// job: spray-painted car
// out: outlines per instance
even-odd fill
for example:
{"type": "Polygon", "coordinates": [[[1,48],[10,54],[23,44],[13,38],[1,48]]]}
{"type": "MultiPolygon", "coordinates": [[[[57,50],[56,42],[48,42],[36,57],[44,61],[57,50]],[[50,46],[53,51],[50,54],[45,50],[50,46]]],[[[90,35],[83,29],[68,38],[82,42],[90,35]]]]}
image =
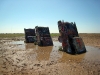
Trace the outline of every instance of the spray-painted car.
{"type": "Polygon", "coordinates": [[[81,37],[79,37],[77,29],[75,22],[73,23],[72,21],[71,23],[67,22],[58,21],[58,27],[60,35],[58,39],[60,43],[61,41],[63,49],[63,50],[68,53],[74,54],[78,53],[77,54],[86,52],[86,49],[83,41],[81,37]]]}
{"type": "Polygon", "coordinates": [[[53,44],[52,38],[51,38],[49,30],[49,27],[40,27],[36,26],[35,29],[36,34],[37,44],[40,46],[52,46],[53,44]]]}
{"type": "Polygon", "coordinates": [[[36,41],[35,30],[36,29],[25,29],[24,27],[25,37],[25,42],[28,43],[34,43],[36,41]]]}

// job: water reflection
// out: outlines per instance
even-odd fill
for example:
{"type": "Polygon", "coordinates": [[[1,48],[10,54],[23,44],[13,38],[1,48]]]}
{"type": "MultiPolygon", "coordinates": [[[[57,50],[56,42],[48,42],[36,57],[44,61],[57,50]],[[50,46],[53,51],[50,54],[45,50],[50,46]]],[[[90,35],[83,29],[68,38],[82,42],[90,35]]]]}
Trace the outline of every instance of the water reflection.
{"type": "Polygon", "coordinates": [[[25,49],[32,49],[36,47],[37,46],[33,44],[35,43],[26,43],[25,45],[25,49]]]}
{"type": "Polygon", "coordinates": [[[45,60],[51,61],[55,61],[59,59],[57,58],[61,58],[62,54],[63,53],[58,51],[59,47],[60,45],[61,47],[61,43],[60,43],[56,41],[52,42],[54,43],[54,46],[48,46],[42,47],[35,45],[32,43],[27,43],[25,46],[25,47],[28,51],[28,49],[33,49],[34,50],[33,55],[31,51],[31,57],[34,56],[32,57],[36,58],[36,60],[40,61],[44,60],[47,61],[45,60]]]}
{"type": "Polygon", "coordinates": [[[52,50],[50,54],[50,59],[48,60],[53,61],[58,61],[59,59],[60,58],[61,58],[63,54],[60,50],[59,52],[59,48],[61,45],[62,44],[57,41],[54,41],[53,43],[54,45],[52,50]]]}
{"type": "Polygon", "coordinates": [[[100,61],[100,57],[99,59],[100,55],[100,49],[96,47],[88,46],[86,46],[87,51],[84,58],[87,60],[95,61],[99,60],[97,61],[100,61]]]}
{"type": "Polygon", "coordinates": [[[51,46],[43,47],[39,47],[38,45],[38,50],[36,51],[37,55],[37,60],[41,61],[44,60],[46,61],[49,60],[50,56],[50,54],[52,50],[53,47],[51,46]]]}
{"type": "Polygon", "coordinates": [[[85,54],[84,52],[84,54],[76,55],[71,55],[64,52],[62,56],[63,57],[59,59],[59,62],[82,62],[84,60],[85,54]]]}
{"type": "Polygon", "coordinates": [[[11,44],[15,44],[20,45],[24,44],[24,41],[12,41],[11,44]]]}
{"type": "Polygon", "coordinates": [[[34,43],[24,43],[24,41],[13,41],[12,44],[16,44],[18,49],[22,49],[28,51],[29,54],[27,54],[29,60],[30,57],[30,60],[34,60],[43,61],[41,60],[45,61],[43,60],[53,61],[57,61],[61,62],[72,61],[82,62],[82,60],[95,60],[93,61],[98,60],[100,60],[100,58],[97,57],[100,57],[100,49],[94,47],[88,46],[86,46],[87,52],[82,54],[72,55],[65,52],[59,51],[58,48],[59,50],[59,46],[62,46],[60,45],[62,44],[57,41],[53,41],[54,46],[49,46],[41,47],[37,45],[34,45],[34,43]]]}

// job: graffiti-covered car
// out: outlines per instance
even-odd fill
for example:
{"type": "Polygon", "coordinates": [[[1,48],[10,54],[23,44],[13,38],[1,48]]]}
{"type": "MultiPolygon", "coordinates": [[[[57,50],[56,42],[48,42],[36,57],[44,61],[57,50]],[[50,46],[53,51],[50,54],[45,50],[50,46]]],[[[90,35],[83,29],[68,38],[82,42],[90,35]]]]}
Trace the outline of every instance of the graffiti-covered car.
{"type": "Polygon", "coordinates": [[[50,34],[49,27],[40,27],[36,26],[35,29],[36,34],[37,44],[40,46],[53,46],[53,42],[51,37],[50,34]]]}
{"type": "Polygon", "coordinates": [[[28,43],[34,43],[36,41],[35,30],[36,29],[25,29],[24,27],[25,38],[25,42],[28,43]]]}
{"type": "Polygon", "coordinates": [[[59,42],[63,43],[62,44],[63,50],[64,51],[71,54],[77,54],[86,52],[86,49],[83,41],[81,37],[80,38],[78,32],[75,21],[73,24],[73,22],[69,23],[71,22],[58,21],[58,27],[60,36],[58,38],[59,42]]]}

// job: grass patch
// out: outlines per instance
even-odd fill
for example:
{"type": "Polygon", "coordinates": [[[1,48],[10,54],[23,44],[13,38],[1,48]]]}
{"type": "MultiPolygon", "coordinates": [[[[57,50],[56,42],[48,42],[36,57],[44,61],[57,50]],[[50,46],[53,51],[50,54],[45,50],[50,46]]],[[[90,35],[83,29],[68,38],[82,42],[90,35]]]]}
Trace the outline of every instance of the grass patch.
{"type": "MultiPolygon", "coordinates": [[[[18,37],[22,37],[26,35],[23,33],[2,33],[1,35],[0,33],[0,38],[11,38],[18,37]]],[[[51,33],[51,35],[50,33],[51,37],[58,37],[59,35],[59,33],[51,33]]]]}
{"type": "MultiPolygon", "coordinates": [[[[21,37],[25,36],[25,34],[23,33],[0,33],[0,38],[8,38],[21,37]]],[[[99,37],[98,38],[100,37],[100,33],[79,33],[79,36],[82,37],[92,37],[90,38],[97,37],[95,38],[99,37]]],[[[55,37],[59,37],[59,33],[52,33],[50,34],[52,38],[55,37]]]]}
{"type": "Polygon", "coordinates": [[[24,33],[8,33],[4,34],[0,34],[0,38],[10,38],[19,37],[23,37],[24,35],[24,33]]]}
{"type": "Polygon", "coordinates": [[[50,33],[51,37],[58,37],[59,35],[59,33],[51,33],[51,35],[50,33]]]}

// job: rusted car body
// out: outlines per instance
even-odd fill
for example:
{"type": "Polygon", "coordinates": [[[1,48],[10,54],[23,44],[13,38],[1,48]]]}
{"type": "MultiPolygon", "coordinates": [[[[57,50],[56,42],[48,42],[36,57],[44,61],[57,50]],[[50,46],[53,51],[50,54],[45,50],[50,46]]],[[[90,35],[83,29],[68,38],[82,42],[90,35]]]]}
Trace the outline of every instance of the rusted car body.
{"type": "Polygon", "coordinates": [[[35,29],[36,34],[37,44],[40,46],[53,46],[53,42],[51,37],[50,34],[49,27],[40,27],[36,26],[35,29]]]}
{"type": "Polygon", "coordinates": [[[63,43],[62,44],[63,50],[64,51],[71,54],[77,54],[86,52],[86,49],[83,41],[81,37],[80,38],[78,32],[75,22],[73,23],[72,21],[71,23],[67,22],[58,21],[58,27],[60,35],[58,38],[59,42],[63,43]]]}
{"type": "Polygon", "coordinates": [[[36,39],[35,33],[35,29],[25,29],[24,27],[25,38],[25,42],[28,43],[34,43],[36,39]]]}

